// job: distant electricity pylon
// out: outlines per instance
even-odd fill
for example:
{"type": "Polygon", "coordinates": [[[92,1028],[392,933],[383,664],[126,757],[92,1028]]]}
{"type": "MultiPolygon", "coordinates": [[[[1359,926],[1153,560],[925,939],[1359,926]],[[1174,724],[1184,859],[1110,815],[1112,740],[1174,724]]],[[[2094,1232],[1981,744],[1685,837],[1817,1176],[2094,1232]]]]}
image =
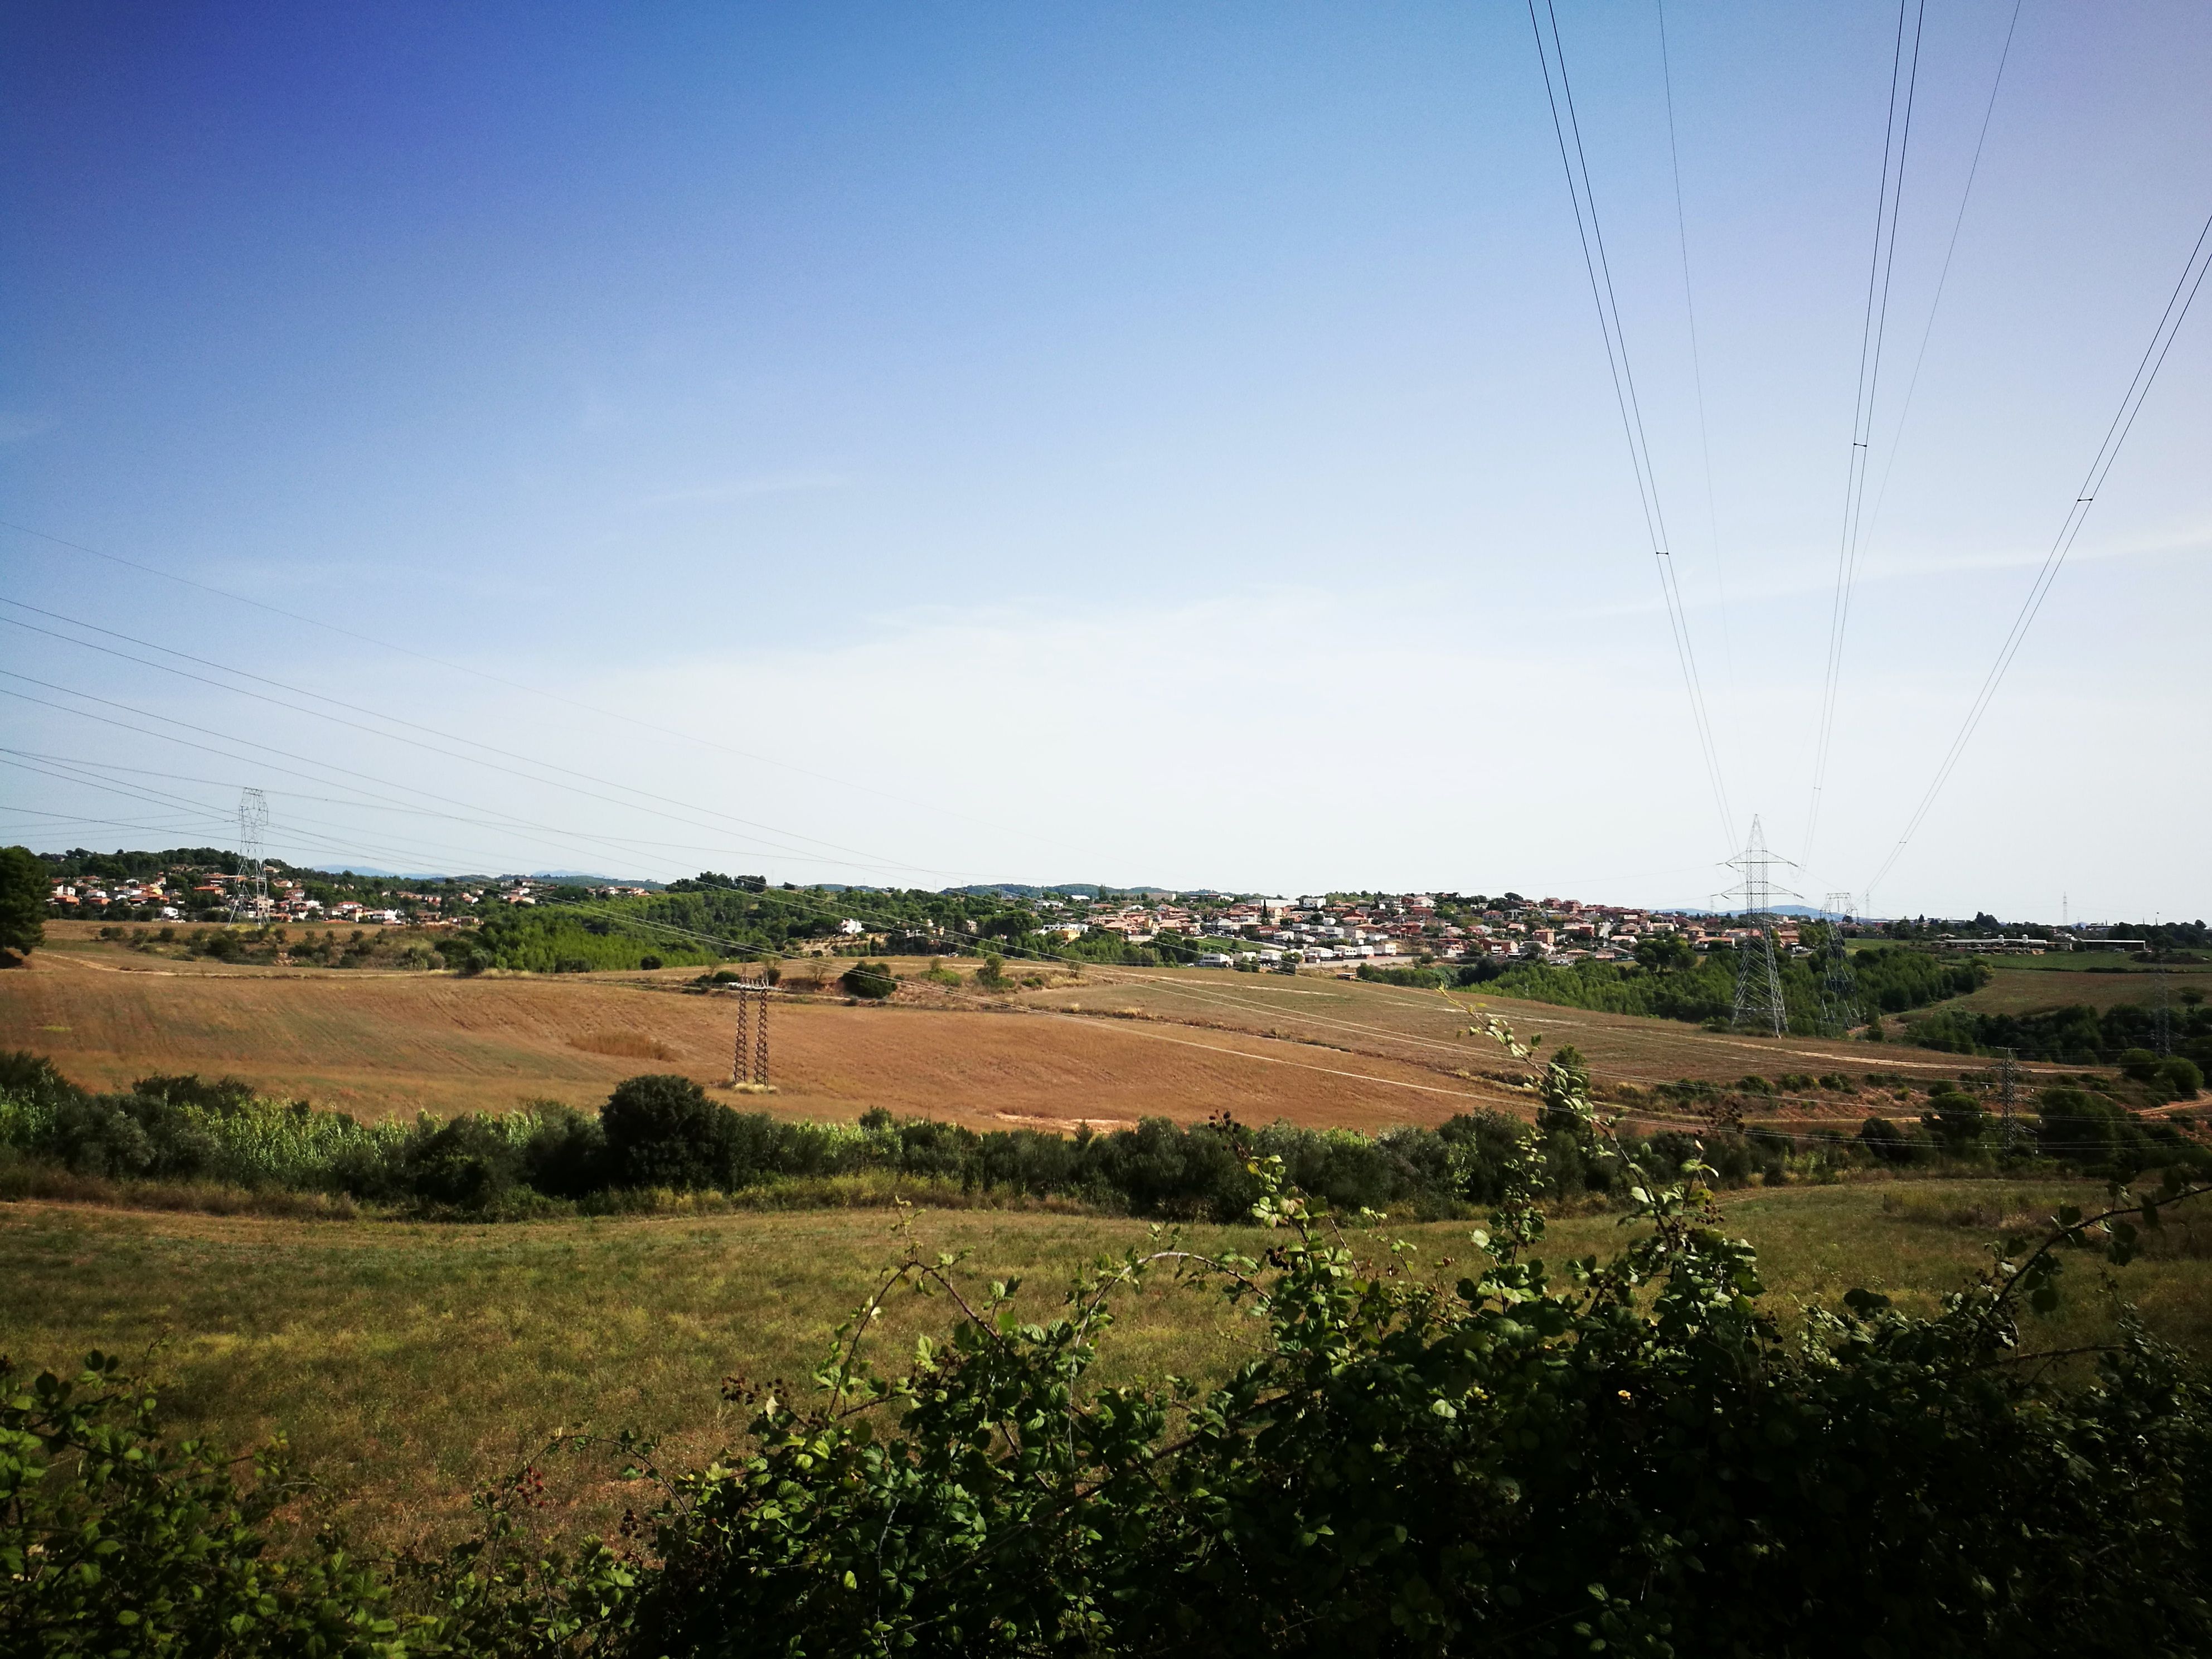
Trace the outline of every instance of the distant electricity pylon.
{"type": "Polygon", "coordinates": [[[239,846],[240,870],[231,912],[234,921],[245,915],[258,921],[265,920],[268,913],[267,884],[264,859],[265,832],[268,821],[268,809],[264,792],[258,788],[242,789],[239,810],[240,833],[239,846]]]}
{"type": "Polygon", "coordinates": [[[1725,863],[1742,874],[1742,882],[1718,897],[1723,902],[1736,900],[1744,922],[1753,930],[1753,937],[1738,944],[1739,973],[1730,1024],[1735,1029],[1756,1029],[1779,1037],[1788,1031],[1788,1016],[1775,955],[1773,903],[1777,891],[1801,897],[1772,880],[1772,866],[1795,863],[1771,852],[1765,845],[1760,819],[1754,816],[1746,848],[1725,863]]]}
{"type": "Polygon", "coordinates": [[[769,987],[765,980],[738,982],[732,987],[738,1000],[732,1084],[767,1087],[769,1081],[769,987]]]}
{"type": "Polygon", "coordinates": [[[1856,981],[1849,968],[1840,923],[1854,915],[1851,893],[1833,890],[1826,895],[1822,908],[1826,912],[1829,931],[1826,949],[1823,951],[1821,991],[1823,1025],[1837,1035],[1845,1034],[1857,1021],[1856,981]]]}

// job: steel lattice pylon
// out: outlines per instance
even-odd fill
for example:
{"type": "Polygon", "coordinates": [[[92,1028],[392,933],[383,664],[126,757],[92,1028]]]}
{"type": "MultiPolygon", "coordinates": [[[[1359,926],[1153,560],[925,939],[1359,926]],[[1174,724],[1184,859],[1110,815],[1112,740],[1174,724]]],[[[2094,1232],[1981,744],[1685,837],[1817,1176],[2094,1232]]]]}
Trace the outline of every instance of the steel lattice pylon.
{"type": "Polygon", "coordinates": [[[1743,877],[1737,886],[1717,896],[1726,909],[1733,899],[1753,936],[1738,942],[1739,970],[1730,1025],[1735,1029],[1755,1029],[1779,1037],[1788,1031],[1788,1014],[1775,955],[1773,902],[1776,892],[1801,896],[1773,882],[1771,872],[1776,865],[1796,866],[1765,848],[1760,819],[1754,815],[1746,848],[1726,863],[1743,877]]]}
{"type": "Polygon", "coordinates": [[[240,866],[231,912],[234,922],[244,917],[258,922],[267,921],[269,911],[264,854],[265,834],[269,814],[265,794],[260,788],[242,789],[239,811],[240,830],[240,866]]]}
{"type": "Polygon", "coordinates": [[[1842,1036],[1858,1023],[1856,981],[1848,964],[1840,924],[1853,915],[1852,896],[1848,891],[1834,891],[1827,894],[1823,904],[1830,930],[1827,948],[1823,951],[1821,992],[1823,1027],[1832,1034],[1842,1036]]]}
{"type": "Polygon", "coordinates": [[[738,1003],[732,1084],[767,1088],[769,1079],[768,1015],[769,988],[764,977],[757,981],[740,981],[732,987],[738,1003]]]}

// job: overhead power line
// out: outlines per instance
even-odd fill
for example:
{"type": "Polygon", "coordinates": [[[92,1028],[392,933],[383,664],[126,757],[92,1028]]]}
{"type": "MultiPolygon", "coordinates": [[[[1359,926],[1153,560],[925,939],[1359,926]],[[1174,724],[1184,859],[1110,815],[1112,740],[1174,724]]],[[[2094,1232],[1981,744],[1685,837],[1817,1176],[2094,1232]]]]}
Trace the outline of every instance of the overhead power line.
{"type": "Polygon", "coordinates": [[[2212,216],[2209,215],[2074,501],[1960,727],[1901,834],[1864,891],[1869,895],[1887,877],[1923,823],[1965,751],[2057,576],[2134,424],[2212,264],[2212,216]]]}
{"type": "MultiPolygon", "coordinates": [[[[2,669],[3,676],[236,744],[344,777],[359,778],[374,785],[477,814],[483,825],[574,851],[577,844],[590,843],[602,857],[609,848],[631,857],[633,843],[618,836],[552,830],[534,821],[306,756],[298,755],[259,742],[2,669]]],[[[251,757],[1,686],[0,694],[99,723],[246,763],[261,771],[301,778],[329,787],[332,778],[251,757]]]]}
{"type": "Polygon", "coordinates": [[[2015,0],[1966,179],[1911,371],[1886,455],[1881,482],[1876,489],[1875,504],[1867,514],[1863,544],[1872,541],[1874,528],[1879,522],[1936,320],[1983,155],[2024,0],[2015,0]]]}
{"type": "Polygon", "coordinates": [[[1705,399],[1703,387],[1701,359],[1686,235],[1686,217],[1684,207],[1664,1],[1656,0],[1667,112],[1669,153],[1696,403],[1701,454],[1725,668],[1732,682],[1733,659],[1705,399]]]}
{"type": "Polygon", "coordinates": [[[1868,280],[1835,589],[1832,606],[1811,794],[1803,850],[1809,860],[1817,832],[1832,738],[1853,582],[1861,544],[1861,512],[1866,484],[1894,258],[1897,222],[1905,179],[1925,0],[1899,0],[1881,176],[1868,280]],[[1905,27],[1908,12],[1913,20],[1908,59],[1905,27]]]}
{"type": "MultiPolygon", "coordinates": [[[[638,797],[640,800],[722,817],[732,823],[836,852],[851,854],[864,862],[855,866],[878,870],[902,870],[915,873],[961,875],[976,873],[903,864],[880,855],[689,803],[516,752],[460,734],[453,733],[167,647],[1,596],[0,603],[266,686],[429,736],[562,775],[550,778],[495,763],[397,732],[387,732],[299,702],[224,682],[12,617],[0,617],[0,623],[56,639],[83,649],[108,655],[392,741],[549,787],[567,789],[606,803],[652,812],[701,828],[716,830],[718,826],[600,794],[562,780],[564,776],[638,797]]],[[[763,842],[763,847],[804,859],[820,856],[799,847],[763,842]]]]}
{"type": "MultiPolygon", "coordinates": [[[[909,807],[917,805],[913,795],[822,773],[771,757],[744,750],[690,732],[615,711],[557,692],[427,653],[308,615],[292,611],[243,594],[12,521],[0,520],[0,527],[80,553],[445,669],[644,731],[649,731],[742,759],[767,764],[800,776],[866,793],[909,807]]],[[[999,819],[982,820],[931,804],[932,813],[1004,831],[1009,827],[999,819]]],[[[1014,830],[1025,838],[1045,845],[1043,838],[1014,830]]]]}
{"type": "Polygon", "coordinates": [[[1534,0],[1528,1],[1551,114],[1633,471],[1686,690],[1724,838],[1733,842],[1732,817],[1721,761],[1708,715],[1687,617],[1674,572],[1661,501],[1591,185],[1554,9],[1547,0],[1544,15],[1551,27],[1548,43],[1534,0]]]}

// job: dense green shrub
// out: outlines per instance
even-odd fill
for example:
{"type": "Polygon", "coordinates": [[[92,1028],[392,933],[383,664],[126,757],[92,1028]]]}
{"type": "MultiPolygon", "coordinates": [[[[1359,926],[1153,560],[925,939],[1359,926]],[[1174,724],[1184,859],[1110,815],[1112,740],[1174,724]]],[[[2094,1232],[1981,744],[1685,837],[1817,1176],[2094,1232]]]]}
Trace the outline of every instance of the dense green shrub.
{"type": "Polygon", "coordinates": [[[862,960],[847,970],[841,977],[840,983],[848,994],[871,1000],[883,1000],[890,996],[896,989],[896,981],[888,965],[862,960]]]}
{"type": "Polygon", "coordinates": [[[596,1190],[604,1183],[607,1164],[607,1139],[602,1122],[556,1103],[546,1103],[535,1109],[536,1122],[522,1152],[526,1182],[538,1191],[556,1199],[576,1199],[596,1190]]]}
{"type": "Polygon", "coordinates": [[[599,1116],[606,1150],[608,1184],[635,1188],[699,1188],[726,1185],[730,1178],[735,1116],[709,1099],[697,1083],[677,1074],[656,1074],[632,1078],[617,1086],[599,1116]]]}
{"type": "Polygon", "coordinates": [[[1905,1165],[1919,1162],[1930,1150],[1926,1143],[1892,1121],[1877,1115],[1870,1115],[1863,1123],[1857,1138],[1861,1143],[1878,1161],[1893,1165],[1905,1165]]]}

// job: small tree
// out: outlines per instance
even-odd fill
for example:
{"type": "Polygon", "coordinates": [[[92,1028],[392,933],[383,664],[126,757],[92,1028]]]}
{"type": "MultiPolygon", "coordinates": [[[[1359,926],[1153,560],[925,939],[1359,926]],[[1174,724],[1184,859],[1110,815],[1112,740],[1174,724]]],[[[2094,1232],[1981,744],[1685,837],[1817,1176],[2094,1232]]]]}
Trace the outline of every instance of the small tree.
{"type": "Polygon", "coordinates": [[[49,890],[46,870],[37,857],[23,846],[0,848],[0,948],[25,957],[44,941],[43,921],[49,890]]]}

